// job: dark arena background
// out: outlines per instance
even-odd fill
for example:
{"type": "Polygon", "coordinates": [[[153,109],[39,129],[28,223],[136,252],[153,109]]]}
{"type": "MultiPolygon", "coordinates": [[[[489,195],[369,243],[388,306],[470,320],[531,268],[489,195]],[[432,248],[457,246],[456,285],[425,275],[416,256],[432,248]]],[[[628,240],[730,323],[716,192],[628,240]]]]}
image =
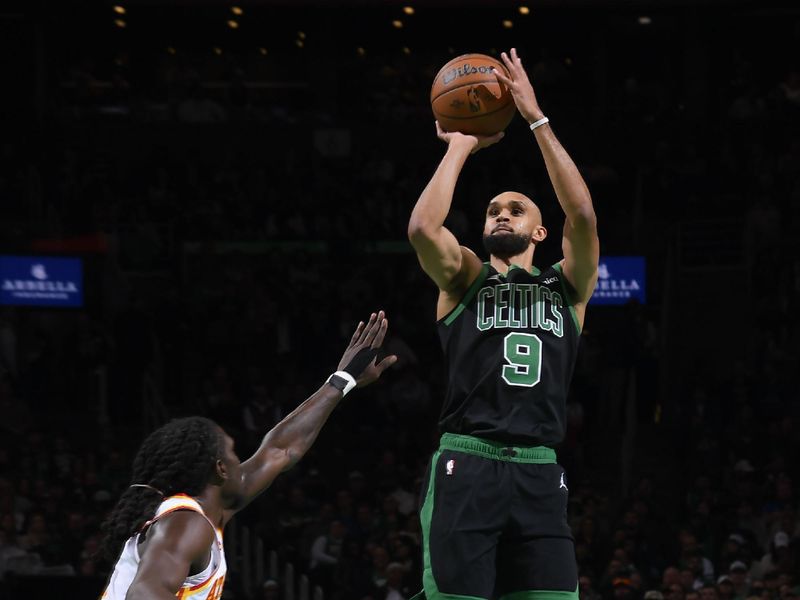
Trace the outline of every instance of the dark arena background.
{"type": "MultiPolygon", "coordinates": [[[[581,600],[789,600],[800,595],[798,311],[800,288],[800,5],[796,2],[655,1],[401,2],[45,1],[3,2],[0,13],[4,68],[0,144],[0,264],[3,282],[0,329],[0,599],[98,598],[112,565],[97,556],[101,521],[130,482],[132,456],[147,433],[173,416],[200,414],[218,421],[237,441],[237,454],[248,457],[268,429],[317,388],[334,369],[357,320],[382,307],[391,321],[386,347],[401,359],[378,383],[343,400],[309,454],[226,528],[227,600],[406,600],[420,589],[421,561],[418,497],[427,461],[435,448],[445,373],[435,326],[436,288],[422,272],[405,234],[410,211],[445,150],[435,133],[428,92],[437,69],[459,53],[519,50],[545,113],[586,179],[598,214],[603,299],[589,304],[568,406],[568,436],[557,452],[570,477],[569,519],[576,541],[581,600]],[[618,257],[638,257],[644,271],[617,274],[618,257]],[[26,294],[72,281],[82,293],[26,294]],[[31,304],[33,300],[67,295],[69,306],[31,304]]],[[[518,115],[501,143],[469,159],[447,224],[467,246],[478,248],[486,201],[504,189],[519,189],[537,200],[552,235],[535,257],[544,266],[560,258],[561,213],[531,133],[518,115]]]]}

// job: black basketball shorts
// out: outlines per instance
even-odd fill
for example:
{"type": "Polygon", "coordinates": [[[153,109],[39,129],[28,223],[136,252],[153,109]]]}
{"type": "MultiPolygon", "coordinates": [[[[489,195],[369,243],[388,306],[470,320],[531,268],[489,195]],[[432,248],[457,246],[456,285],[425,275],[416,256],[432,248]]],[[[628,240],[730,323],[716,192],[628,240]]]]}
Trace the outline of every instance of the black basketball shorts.
{"type": "Polygon", "coordinates": [[[432,457],[421,513],[424,562],[423,578],[424,592],[414,598],[432,600],[578,600],[578,578],[573,539],[566,518],[568,491],[564,470],[556,462],[555,451],[545,447],[509,447],[502,444],[469,436],[443,434],[439,448],[432,457]]]}

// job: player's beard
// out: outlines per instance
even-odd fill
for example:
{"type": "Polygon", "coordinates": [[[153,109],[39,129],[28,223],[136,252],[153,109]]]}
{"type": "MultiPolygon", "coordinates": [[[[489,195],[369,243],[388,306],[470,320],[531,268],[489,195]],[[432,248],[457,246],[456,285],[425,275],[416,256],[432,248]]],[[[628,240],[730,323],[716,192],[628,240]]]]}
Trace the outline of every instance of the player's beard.
{"type": "Polygon", "coordinates": [[[526,251],[530,243],[530,237],[522,234],[512,233],[507,233],[483,235],[483,244],[486,251],[491,255],[500,258],[508,258],[522,254],[526,251]]]}

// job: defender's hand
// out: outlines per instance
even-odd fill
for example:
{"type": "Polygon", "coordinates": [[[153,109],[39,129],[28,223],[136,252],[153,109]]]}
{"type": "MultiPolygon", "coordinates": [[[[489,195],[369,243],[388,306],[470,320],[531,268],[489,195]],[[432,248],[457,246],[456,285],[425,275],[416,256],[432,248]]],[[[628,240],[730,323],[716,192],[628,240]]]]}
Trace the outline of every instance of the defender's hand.
{"type": "Polygon", "coordinates": [[[388,328],[388,322],[383,311],[372,313],[368,323],[360,322],[353,335],[347,348],[344,353],[337,369],[348,372],[357,382],[358,387],[366,386],[378,379],[383,372],[397,361],[397,356],[393,355],[388,356],[378,363],[375,362],[378,350],[381,346],[388,328]]]}
{"type": "Polygon", "coordinates": [[[501,53],[501,58],[509,72],[510,78],[495,69],[494,73],[499,82],[507,86],[521,115],[530,123],[541,119],[544,115],[539,107],[537,99],[521,60],[518,56],[515,47],[510,50],[510,57],[505,52],[501,53]]]}
{"type": "Polygon", "coordinates": [[[463,145],[470,148],[470,153],[473,154],[479,150],[494,144],[501,140],[504,136],[504,131],[491,136],[465,134],[458,132],[445,132],[437,120],[436,123],[437,137],[446,143],[450,146],[457,145],[463,145]]]}

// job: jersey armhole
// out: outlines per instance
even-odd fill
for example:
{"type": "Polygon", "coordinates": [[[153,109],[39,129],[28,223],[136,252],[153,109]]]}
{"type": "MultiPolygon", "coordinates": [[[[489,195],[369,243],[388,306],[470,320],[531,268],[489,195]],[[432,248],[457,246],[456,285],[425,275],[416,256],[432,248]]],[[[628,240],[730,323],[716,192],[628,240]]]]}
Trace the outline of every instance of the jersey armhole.
{"type": "Polygon", "coordinates": [[[437,324],[442,324],[448,326],[460,315],[475,295],[485,280],[488,274],[489,264],[483,263],[481,270],[476,278],[459,301],[458,305],[447,314],[438,320],[437,324]]]}
{"type": "Polygon", "coordinates": [[[566,279],[560,261],[552,265],[552,267],[559,275],[559,280],[566,303],[579,336],[581,334],[582,330],[574,305],[576,296],[576,293],[571,283],[566,279]]]}

